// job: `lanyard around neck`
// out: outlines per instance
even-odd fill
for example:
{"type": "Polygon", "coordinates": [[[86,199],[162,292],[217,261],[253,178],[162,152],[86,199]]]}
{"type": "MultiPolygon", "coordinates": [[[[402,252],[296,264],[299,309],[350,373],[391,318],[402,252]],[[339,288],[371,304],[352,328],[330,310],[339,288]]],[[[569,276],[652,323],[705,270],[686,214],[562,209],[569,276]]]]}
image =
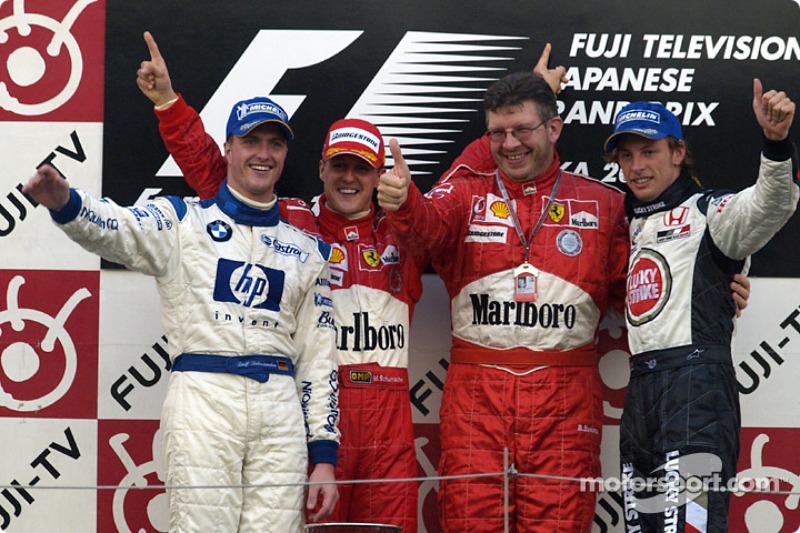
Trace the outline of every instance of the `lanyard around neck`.
{"type": "Polygon", "coordinates": [[[507,206],[519,239],[525,250],[525,262],[528,263],[530,247],[536,235],[540,230],[555,200],[562,173],[560,168],[554,184],[553,188],[546,207],[542,212],[536,224],[532,230],[529,238],[526,238],[516,211],[512,204],[506,188],[502,180],[498,169],[495,173],[496,180],[504,201],[507,206]]]}

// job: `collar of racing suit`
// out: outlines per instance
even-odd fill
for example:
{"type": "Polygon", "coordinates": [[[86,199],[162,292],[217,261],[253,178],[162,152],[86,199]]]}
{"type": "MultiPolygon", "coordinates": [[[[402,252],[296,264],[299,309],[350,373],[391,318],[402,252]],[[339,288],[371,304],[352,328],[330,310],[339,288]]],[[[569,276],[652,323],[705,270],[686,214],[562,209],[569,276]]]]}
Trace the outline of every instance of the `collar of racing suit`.
{"type": "Polygon", "coordinates": [[[327,207],[324,193],[320,198],[320,209],[318,219],[321,233],[326,240],[341,243],[354,240],[359,240],[373,233],[373,221],[375,213],[374,206],[370,206],[369,212],[365,215],[356,219],[349,219],[333,211],[327,207]]]}
{"type": "MultiPolygon", "coordinates": [[[[439,183],[445,182],[452,177],[466,173],[493,176],[498,167],[491,153],[490,139],[485,135],[470,143],[454,161],[449,170],[444,174],[439,183]]],[[[508,179],[500,172],[501,177],[510,197],[514,198],[538,192],[549,190],[553,185],[560,169],[560,159],[558,153],[554,151],[554,159],[546,171],[528,181],[520,182],[508,179]]]]}
{"type": "Polygon", "coordinates": [[[277,225],[280,219],[279,207],[277,201],[272,207],[266,211],[249,206],[235,197],[233,195],[227,185],[227,181],[223,182],[214,198],[208,200],[204,200],[200,203],[205,206],[213,204],[217,204],[220,210],[232,218],[236,223],[249,226],[264,227],[277,225]]]}
{"type": "Polygon", "coordinates": [[[625,200],[626,212],[629,220],[645,217],[651,214],[670,210],[681,204],[684,200],[697,193],[702,192],[702,188],[697,180],[685,171],[682,171],[678,178],[656,199],[650,202],[642,202],[636,199],[635,195],[628,189],[625,191],[626,195],[625,200]]]}
{"type": "Polygon", "coordinates": [[[560,170],[560,160],[558,154],[554,152],[554,157],[550,166],[542,173],[527,181],[517,181],[509,179],[503,175],[501,170],[499,174],[506,188],[511,199],[530,195],[534,193],[548,191],[552,189],[560,170]]]}

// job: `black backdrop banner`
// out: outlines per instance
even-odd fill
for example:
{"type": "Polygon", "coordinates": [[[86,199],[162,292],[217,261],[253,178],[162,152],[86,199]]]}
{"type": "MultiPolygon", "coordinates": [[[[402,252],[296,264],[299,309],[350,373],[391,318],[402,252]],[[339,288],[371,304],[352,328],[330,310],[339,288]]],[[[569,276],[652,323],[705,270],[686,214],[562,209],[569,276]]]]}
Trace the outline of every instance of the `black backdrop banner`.
{"type": "MultiPolygon", "coordinates": [[[[553,44],[552,66],[563,64],[569,68],[570,82],[561,95],[561,113],[566,125],[558,145],[563,167],[623,187],[619,169],[602,161],[602,146],[616,111],[628,101],[645,99],[664,102],[679,115],[690,150],[696,155],[698,175],[706,187],[739,190],[754,183],[758,167],[761,135],[752,113],[752,79],[759,76],[766,88],[784,89],[794,100],[800,100],[798,27],[800,22],[800,3],[793,0],[638,2],[562,1],[422,2],[225,2],[198,0],[190,5],[152,0],[107,1],[103,194],[127,205],[146,195],[192,195],[174,169],[160,140],[152,106],[135,85],[136,68],[149,56],[141,33],[152,31],[166,59],[174,86],[201,114],[210,133],[221,142],[228,109],[238,100],[259,94],[270,95],[288,109],[295,134],[278,193],[310,199],[321,192],[318,165],[324,134],[332,121],[345,116],[360,116],[376,123],[387,138],[398,137],[420,188],[426,191],[468,142],[483,132],[482,91],[505,73],[532,68],[547,41],[553,44]]],[[[766,248],[753,257],[752,276],[797,277],[800,260],[800,218],[794,217],[766,248]]],[[[791,134],[796,141],[800,127],[796,123],[791,134]]]]}

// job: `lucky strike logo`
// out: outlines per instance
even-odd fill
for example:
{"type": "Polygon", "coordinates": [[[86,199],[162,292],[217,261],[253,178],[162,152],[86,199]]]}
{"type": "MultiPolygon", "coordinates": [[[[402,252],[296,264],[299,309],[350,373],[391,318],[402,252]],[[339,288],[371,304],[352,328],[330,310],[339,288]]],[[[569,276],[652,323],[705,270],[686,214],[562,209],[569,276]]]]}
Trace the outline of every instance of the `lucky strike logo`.
{"type": "Polygon", "coordinates": [[[16,0],[12,2],[0,2],[0,121],[40,120],[102,122],[105,33],[105,2],[101,0],[50,0],[46,2],[16,0]]]}
{"type": "Polygon", "coordinates": [[[653,319],[662,309],[669,297],[671,282],[668,265],[664,257],[656,251],[644,248],[636,257],[629,271],[627,283],[627,305],[629,320],[636,325],[640,325],[653,319]]]}
{"type": "Polygon", "coordinates": [[[8,417],[26,417],[39,416],[73,418],[94,418],[96,414],[96,394],[98,343],[98,314],[99,272],[74,272],[28,271],[12,273],[0,273],[0,290],[5,290],[6,309],[0,310],[0,415],[8,417]]]}

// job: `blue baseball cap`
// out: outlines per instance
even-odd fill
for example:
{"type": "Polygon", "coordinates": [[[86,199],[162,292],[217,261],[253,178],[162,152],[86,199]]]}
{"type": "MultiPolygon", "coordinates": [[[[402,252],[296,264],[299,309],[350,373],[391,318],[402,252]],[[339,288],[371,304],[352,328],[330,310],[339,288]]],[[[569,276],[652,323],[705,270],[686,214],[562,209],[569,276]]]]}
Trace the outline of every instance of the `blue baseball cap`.
{"type": "Polygon", "coordinates": [[[614,133],[607,138],[604,144],[604,149],[607,154],[616,148],[618,136],[628,133],[635,134],[650,139],[659,139],[669,136],[682,140],[682,132],[680,122],[676,116],[660,103],[641,101],[630,103],[619,111],[614,122],[614,133]]]}
{"type": "Polygon", "coordinates": [[[228,121],[226,131],[226,139],[232,135],[243,136],[262,124],[272,122],[280,126],[288,141],[293,140],[293,133],[288,123],[288,115],[280,105],[266,97],[256,97],[251,99],[240,101],[232,108],[228,121]]]}

